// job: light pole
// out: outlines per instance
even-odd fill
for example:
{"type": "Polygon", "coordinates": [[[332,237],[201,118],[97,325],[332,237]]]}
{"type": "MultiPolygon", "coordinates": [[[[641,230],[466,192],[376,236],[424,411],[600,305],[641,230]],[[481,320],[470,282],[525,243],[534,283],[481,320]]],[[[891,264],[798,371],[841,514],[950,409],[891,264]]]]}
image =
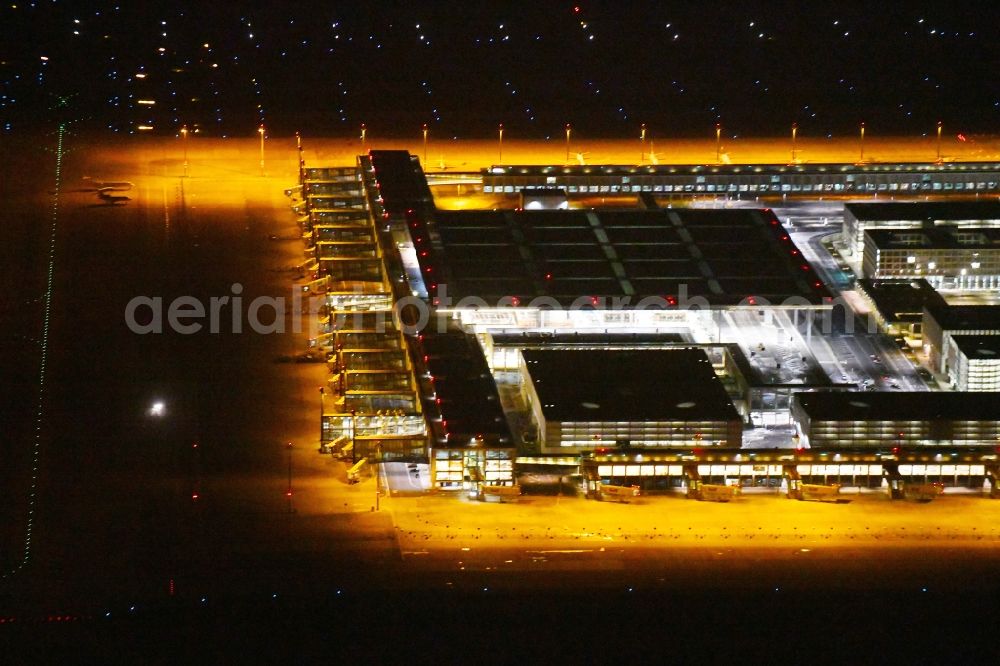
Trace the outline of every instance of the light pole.
{"type": "Polygon", "coordinates": [[[796,143],[798,126],[796,122],[792,124],[791,145],[791,160],[793,164],[796,163],[796,143]]]}
{"type": "Polygon", "coordinates": [[[363,122],[361,125],[361,133],[360,135],[362,152],[365,152],[366,135],[367,129],[366,131],[366,126],[363,122]]]}
{"type": "Polygon", "coordinates": [[[938,121],[936,128],[937,129],[936,136],[936,162],[942,162],[941,149],[941,142],[943,125],[942,121],[938,121]]]}
{"type": "Polygon", "coordinates": [[[865,128],[865,124],[863,121],[860,125],[860,155],[859,162],[864,162],[864,146],[865,128]]]}
{"type": "Polygon", "coordinates": [[[188,173],[188,163],[187,142],[188,130],[186,125],[181,128],[180,132],[182,137],[183,153],[184,156],[183,161],[183,177],[187,177],[188,173]]]}
{"type": "Polygon", "coordinates": [[[200,466],[199,445],[196,440],[192,445],[193,452],[195,477],[194,488],[191,496],[193,501],[197,501],[200,496],[200,466]]]}
{"type": "Polygon", "coordinates": [[[498,149],[498,165],[502,164],[502,151],[503,129],[503,125],[501,122],[498,129],[499,130],[498,149]]]}
{"type": "Polygon", "coordinates": [[[258,132],[260,137],[260,147],[259,151],[260,155],[260,166],[261,176],[265,175],[264,147],[265,131],[264,124],[258,128],[258,132]]]}
{"type": "Polygon", "coordinates": [[[568,122],[565,126],[566,148],[566,162],[569,163],[570,157],[570,144],[571,130],[571,126],[568,122]]]}
{"type": "Polygon", "coordinates": [[[427,151],[428,131],[428,127],[425,122],[422,126],[423,150],[423,168],[426,169],[427,167],[427,151]]]}
{"type": "Polygon", "coordinates": [[[715,127],[716,145],[716,163],[721,163],[721,124],[717,123],[715,127]]]}
{"type": "Polygon", "coordinates": [[[376,511],[380,511],[381,482],[380,477],[381,451],[381,443],[380,441],[376,443],[375,452],[375,461],[374,466],[376,481],[376,502],[375,507],[376,511]]]}
{"type": "Polygon", "coordinates": [[[640,165],[644,164],[645,154],[646,130],[646,125],[642,123],[641,127],[640,138],[640,165]]]}
{"type": "Polygon", "coordinates": [[[324,424],[325,402],[325,387],[319,387],[320,401],[320,421],[319,444],[321,453],[325,453],[324,444],[324,424]]]}
{"type": "Polygon", "coordinates": [[[300,132],[296,131],[296,137],[298,164],[298,174],[299,176],[298,181],[300,185],[304,185],[304,167],[305,163],[303,157],[303,151],[300,132]]]}
{"type": "Polygon", "coordinates": [[[288,503],[288,512],[289,514],[293,513],[292,498],[293,493],[292,490],[292,442],[286,442],[288,472],[287,483],[287,488],[286,495],[288,503]]]}
{"type": "Polygon", "coordinates": [[[356,441],[357,419],[356,409],[351,409],[351,431],[352,463],[357,463],[356,441]]]}

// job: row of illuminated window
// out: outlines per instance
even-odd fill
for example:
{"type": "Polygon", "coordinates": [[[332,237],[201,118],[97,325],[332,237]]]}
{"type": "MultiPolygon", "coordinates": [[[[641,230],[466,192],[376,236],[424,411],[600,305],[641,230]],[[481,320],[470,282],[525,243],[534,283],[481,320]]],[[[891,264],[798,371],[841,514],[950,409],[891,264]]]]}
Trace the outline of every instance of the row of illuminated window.
{"type": "Polygon", "coordinates": [[[952,431],[946,438],[932,438],[927,432],[913,433],[903,433],[901,437],[899,432],[894,433],[876,432],[840,431],[836,430],[812,431],[809,435],[810,440],[834,443],[841,439],[846,444],[865,443],[869,441],[877,441],[888,442],[904,440],[909,443],[930,444],[936,445],[944,441],[964,444],[994,440],[1000,433],[1000,429],[992,429],[952,431]]]}
{"type": "Polygon", "coordinates": [[[985,391],[996,391],[1000,385],[1000,376],[995,375],[982,377],[974,375],[966,379],[964,383],[970,390],[982,392],[985,391]]]}
{"type": "Polygon", "coordinates": [[[924,257],[908,254],[906,250],[882,250],[878,260],[878,267],[885,269],[918,270],[925,266],[928,270],[941,269],[969,268],[986,271],[994,270],[1000,263],[1000,252],[991,250],[983,252],[972,252],[968,250],[944,250],[933,248],[933,259],[928,260],[924,257]]]}
{"type": "MultiPolygon", "coordinates": [[[[971,465],[901,464],[896,468],[901,476],[981,476],[985,474],[985,465],[971,465]]],[[[797,465],[797,471],[803,476],[832,476],[836,475],[875,476],[882,474],[882,465],[830,465],[797,465]]]]}
{"type": "Polygon", "coordinates": [[[894,430],[893,429],[854,427],[813,427],[809,433],[810,437],[825,436],[842,436],[846,438],[869,437],[889,438],[904,437],[926,437],[930,432],[930,428],[910,428],[894,430]]]}
{"type": "MultiPolygon", "coordinates": [[[[898,255],[882,256],[878,263],[878,269],[883,270],[901,270],[911,272],[921,271],[925,266],[929,270],[953,270],[970,269],[984,271],[995,271],[1000,264],[1000,255],[971,260],[968,253],[958,256],[936,255],[936,259],[924,264],[921,259],[912,255],[898,255]]],[[[868,262],[870,266],[873,262],[868,262]]]]}
{"type": "MultiPolygon", "coordinates": [[[[670,476],[679,477],[684,476],[684,470],[682,465],[627,464],[629,465],[598,465],[598,475],[603,478],[616,478],[651,476],[670,476]]],[[[877,464],[865,465],[847,464],[837,465],[827,464],[825,465],[796,465],[797,473],[806,476],[882,476],[884,466],[877,464]]],[[[781,465],[697,465],[698,475],[709,476],[747,477],[754,476],[780,476],[785,473],[781,465]]],[[[898,471],[901,476],[983,476],[985,472],[985,465],[898,465],[898,471]]]]}
{"type": "Polygon", "coordinates": [[[979,379],[986,379],[1000,376],[1000,358],[995,358],[991,359],[968,359],[967,372],[970,380],[979,379]]]}
{"type": "MultiPolygon", "coordinates": [[[[863,236],[864,231],[868,229],[922,229],[923,220],[856,220],[853,216],[845,215],[845,223],[850,231],[856,231],[860,240],[863,236]]],[[[964,220],[935,220],[935,226],[946,226],[960,229],[971,228],[995,228],[1000,226],[1000,219],[966,219],[964,220]]]]}
{"type": "MultiPolygon", "coordinates": [[[[869,183],[865,184],[843,183],[816,183],[810,184],[786,183],[782,184],[742,183],[713,183],[639,185],[635,184],[579,185],[561,185],[570,193],[637,193],[641,192],[664,193],[688,193],[775,192],[787,193],[804,192],[831,192],[854,191],[879,192],[891,191],[944,190],[984,190],[997,188],[997,183],[990,181],[969,181],[956,183],[869,183]]],[[[483,193],[513,193],[525,188],[539,187],[537,183],[526,183],[522,185],[483,185],[483,193]]],[[[555,178],[550,178],[555,185],[555,178]]]]}
{"type": "Polygon", "coordinates": [[[676,431],[644,431],[622,430],[612,431],[604,430],[599,432],[582,429],[565,429],[558,431],[546,429],[546,437],[552,439],[557,438],[564,442],[571,440],[587,443],[591,445],[599,445],[605,441],[628,440],[635,442],[654,443],[661,440],[674,442],[678,441],[693,442],[703,441],[708,442],[718,439],[725,439],[728,435],[728,430],[706,430],[695,433],[676,431]]]}
{"type": "Polygon", "coordinates": [[[965,275],[965,274],[946,276],[942,276],[936,279],[933,275],[928,277],[928,282],[934,285],[947,285],[952,288],[975,289],[986,289],[1000,287],[1000,267],[995,268],[990,268],[991,274],[985,275],[965,275]]]}
{"type": "MultiPolygon", "coordinates": [[[[472,453],[467,449],[443,448],[435,448],[433,456],[436,461],[461,461],[472,453]]],[[[488,461],[493,460],[512,460],[513,451],[506,449],[496,449],[488,448],[475,451],[475,455],[488,461]]]]}
{"type": "Polygon", "coordinates": [[[913,425],[905,423],[887,424],[878,423],[869,425],[863,422],[846,422],[841,424],[826,422],[812,424],[811,434],[839,433],[850,434],[882,434],[892,436],[900,434],[924,434],[930,430],[929,422],[913,425]]]}
{"type": "MultiPolygon", "coordinates": [[[[812,432],[832,431],[846,431],[883,432],[893,434],[901,432],[923,431],[928,429],[933,422],[927,421],[845,421],[841,422],[833,421],[814,421],[811,428],[812,432]]],[[[991,430],[1000,426],[1000,419],[983,419],[981,420],[958,420],[947,422],[954,431],[991,430]]]]}
{"type": "MultiPolygon", "coordinates": [[[[462,481],[464,477],[462,471],[446,470],[437,469],[435,473],[435,482],[448,481],[462,481]]],[[[512,471],[485,471],[482,479],[488,482],[505,481],[513,480],[513,475],[512,471]]]]}
{"type": "Polygon", "coordinates": [[[966,257],[954,261],[948,260],[929,261],[925,264],[899,259],[891,258],[879,260],[878,263],[866,260],[863,267],[869,274],[876,270],[879,274],[905,276],[922,274],[926,272],[936,271],[950,277],[966,277],[980,280],[994,276],[1000,271],[1000,261],[983,262],[976,260],[970,260],[966,257]],[[980,271],[974,275],[969,275],[969,271],[980,271]]]}
{"type": "MultiPolygon", "coordinates": [[[[724,434],[717,437],[657,439],[634,439],[629,442],[646,447],[666,446],[671,447],[686,447],[706,445],[724,445],[730,443],[726,439],[724,434]]],[[[558,447],[584,447],[607,446],[617,441],[612,438],[606,440],[558,438],[558,447]]],[[[556,445],[555,440],[548,440],[548,445],[556,445]]],[[[739,443],[733,441],[734,445],[739,443]]]]}
{"type": "Polygon", "coordinates": [[[588,422],[584,421],[561,421],[560,423],[563,429],[577,429],[581,428],[592,429],[602,429],[611,431],[624,429],[635,430],[678,429],[696,429],[700,428],[725,430],[729,425],[724,421],[627,421],[623,422],[597,421],[588,422]]]}

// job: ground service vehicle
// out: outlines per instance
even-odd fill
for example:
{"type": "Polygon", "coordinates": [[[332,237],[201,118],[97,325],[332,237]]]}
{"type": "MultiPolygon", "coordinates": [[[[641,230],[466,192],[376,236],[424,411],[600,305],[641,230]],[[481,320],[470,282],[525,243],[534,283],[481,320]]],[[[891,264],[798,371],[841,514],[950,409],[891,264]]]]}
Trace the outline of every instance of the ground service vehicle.
{"type": "Polygon", "coordinates": [[[803,500],[826,501],[837,501],[841,488],[840,484],[832,484],[828,485],[816,484],[801,484],[798,499],[803,500]]]}
{"type": "Polygon", "coordinates": [[[626,486],[600,485],[598,498],[602,500],[607,499],[613,499],[622,502],[626,502],[631,498],[639,496],[639,486],[626,486]]]}
{"type": "Polygon", "coordinates": [[[727,502],[741,494],[739,486],[729,485],[717,485],[703,484],[700,488],[698,500],[707,501],[727,502]]]}
{"type": "Polygon", "coordinates": [[[929,484],[909,485],[904,485],[904,498],[924,502],[929,502],[939,495],[943,493],[944,488],[943,484],[935,483],[927,483],[929,484]]]}
{"type": "Polygon", "coordinates": [[[481,488],[479,498],[485,502],[488,497],[496,497],[501,503],[507,499],[518,497],[522,494],[520,485],[483,485],[481,488]]]}

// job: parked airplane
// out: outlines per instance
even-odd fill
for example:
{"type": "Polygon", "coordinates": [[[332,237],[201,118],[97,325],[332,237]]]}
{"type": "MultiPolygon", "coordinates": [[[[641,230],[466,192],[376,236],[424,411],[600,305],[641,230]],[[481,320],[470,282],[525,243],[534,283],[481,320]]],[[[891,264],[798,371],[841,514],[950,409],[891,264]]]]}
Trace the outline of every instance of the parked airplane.
{"type": "Polygon", "coordinates": [[[122,204],[122,205],[131,200],[130,197],[123,195],[116,195],[112,192],[116,191],[112,188],[102,188],[97,191],[98,197],[104,202],[114,205],[122,204]]]}
{"type": "Polygon", "coordinates": [[[134,184],[128,181],[107,181],[95,180],[89,176],[83,176],[83,180],[88,181],[92,188],[87,188],[83,191],[98,191],[98,192],[111,190],[120,191],[126,191],[132,189],[134,184]]]}

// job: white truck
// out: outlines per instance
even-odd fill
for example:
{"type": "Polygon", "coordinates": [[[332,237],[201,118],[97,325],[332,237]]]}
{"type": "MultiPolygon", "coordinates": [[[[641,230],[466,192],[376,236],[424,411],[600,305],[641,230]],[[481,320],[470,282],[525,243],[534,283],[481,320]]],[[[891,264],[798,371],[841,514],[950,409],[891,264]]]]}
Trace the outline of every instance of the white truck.
{"type": "Polygon", "coordinates": [[[599,493],[598,498],[602,500],[607,499],[612,499],[621,502],[626,502],[630,499],[639,496],[640,490],[638,486],[619,486],[602,484],[599,489],[599,493]]]}

